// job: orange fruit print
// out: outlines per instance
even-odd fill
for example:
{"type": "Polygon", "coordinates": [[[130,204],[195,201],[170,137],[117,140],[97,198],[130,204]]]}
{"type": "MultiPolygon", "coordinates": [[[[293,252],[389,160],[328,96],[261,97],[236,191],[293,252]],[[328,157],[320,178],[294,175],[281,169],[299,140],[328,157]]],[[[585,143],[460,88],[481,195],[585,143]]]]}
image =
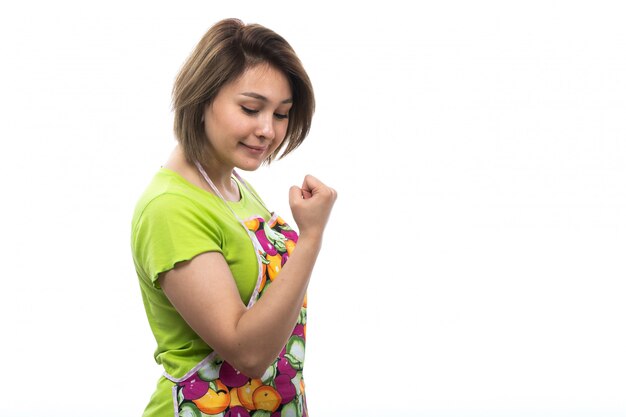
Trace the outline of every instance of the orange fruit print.
{"type": "Polygon", "coordinates": [[[192,401],[195,403],[199,410],[206,414],[216,414],[220,413],[226,409],[230,402],[230,397],[228,389],[221,381],[217,380],[216,383],[218,390],[209,389],[207,393],[202,397],[192,401]]]}
{"type": "MultiPolygon", "coordinates": [[[[217,356],[215,352],[200,365],[200,369],[181,381],[176,381],[177,387],[175,407],[181,417],[278,417],[307,417],[308,413],[304,396],[304,382],[302,376],[307,326],[306,314],[308,301],[306,294],[302,301],[301,311],[288,342],[260,379],[250,378],[238,371],[230,364],[217,356]]],[[[262,217],[255,217],[244,221],[245,225],[251,233],[252,238],[256,239],[255,246],[261,261],[261,278],[256,289],[257,297],[261,297],[276,278],[296,247],[298,239],[297,233],[292,229],[278,216],[270,226],[262,217]]]]}
{"type": "Polygon", "coordinates": [[[281,396],[275,389],[270,386],[265,385],[256,389],[253,394],[253,401],[256,408],[260,410],[264,410],[268,411],[273,412],[280,406],[281,402],[281,396]]]}
{"type": "Polygon", "coordinates": [[[237,389],[238,398],[242,405],[248,409],[251,410],[257,409],[256,408],[253,401],[253,394],[256,389],[263,385],[260,379],[252,379],[247,383],[237,389]]]}

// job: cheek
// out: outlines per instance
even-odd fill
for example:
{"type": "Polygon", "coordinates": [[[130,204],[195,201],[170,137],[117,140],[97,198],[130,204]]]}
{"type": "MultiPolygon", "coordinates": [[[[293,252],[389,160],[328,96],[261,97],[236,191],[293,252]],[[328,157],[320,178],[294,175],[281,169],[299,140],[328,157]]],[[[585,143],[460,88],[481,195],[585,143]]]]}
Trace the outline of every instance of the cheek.
{"type": "Polygon", "coordinates": [[[277,148],[284,142],[287,130],[287,127],[281,127],[283,126],[276,128],[275,133],[276,131],[276,138],[273,143],[272,146],[275,150],[277,148]]]}
{"type": "Polygon", "coordinates": [[[280,139],[277,141],[281,142],[284,141],[288,128],[288,123],[286,123],[279,125],[276,129],[276,137],[280,139]]]}
{"type": "Polygon", "coordinates": [[[231,117],[227,120],[225,120],[225,125],[234,136],[241,137],[247,137],[253,131],[254,127],[251,119],[244,118],[240,117],[231,117]]]}

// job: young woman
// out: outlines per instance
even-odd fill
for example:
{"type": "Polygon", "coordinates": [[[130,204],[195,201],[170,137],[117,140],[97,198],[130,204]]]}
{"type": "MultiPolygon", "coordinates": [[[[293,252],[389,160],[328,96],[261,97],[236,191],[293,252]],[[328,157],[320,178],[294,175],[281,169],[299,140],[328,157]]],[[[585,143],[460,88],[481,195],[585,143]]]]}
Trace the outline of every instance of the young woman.
{"type": "Polygon", "coordinates": [[[265,27],[228,19],[215,24],[203,37],[178,74],[173,91],[177,146],[137,203],[132,223],[132,251],[147,317],[157,343],[155,359],[165,370],[143,416],[295,416],[307,416],[302,373],[306,335],[306,289],[321,246],[325,227],[337,193],[312,176],[305,176],[302,186],[289,189],[289,202],[299,235],[280,216],[271,212],[250,184],[243,180],[235,169],[251,171],[298,148],[308,133],[314,108],[314,98],[310,80],[290,45],[280,36],[265,27]]]}

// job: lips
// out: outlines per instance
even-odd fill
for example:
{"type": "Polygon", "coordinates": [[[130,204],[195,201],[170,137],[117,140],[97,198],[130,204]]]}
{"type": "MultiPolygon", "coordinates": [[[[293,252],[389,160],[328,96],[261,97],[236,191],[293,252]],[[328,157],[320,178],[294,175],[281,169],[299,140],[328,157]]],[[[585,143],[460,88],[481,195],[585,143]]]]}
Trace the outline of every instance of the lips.
{"type": "Polygon", "coordinates": [[[256,153],[264,153],[267,149],[267,147],[261,146],[256,146],[248,145],[244,143],[241,143],[244,147],[256,153]]]}

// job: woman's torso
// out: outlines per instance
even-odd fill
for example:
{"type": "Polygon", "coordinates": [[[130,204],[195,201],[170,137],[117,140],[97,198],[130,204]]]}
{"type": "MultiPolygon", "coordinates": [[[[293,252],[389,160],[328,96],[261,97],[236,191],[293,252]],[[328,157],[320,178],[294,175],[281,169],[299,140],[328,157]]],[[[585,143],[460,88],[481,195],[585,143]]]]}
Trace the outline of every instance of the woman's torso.
{"type": "MultiPolygon", "coordinates": [[[[174,171],[162,168],[155,176],[136,206],[132,224],[132,250],[147,318],[157,343],[155,359],[169,375],[180,377],[209,354],[212,350],[187,324],[172,306],[158,284],[158,275],[172,268],[178,262],[188,260],[201,253],[208,251],[218,251],[222,253],[231,270],[242,300],[246,305],[254,290],[258,274],[258,265],[254,247],[246,231],[230,210],[235,212],[243,220],[257,215],[269,220],[270,214],[246,186],[237,181],[241,197],[239,201],[226,203],[215,195],[193,184],[174,171]]],[[[161,378],[144,416],[171,415],[162,413],[158,410],[172,410],[172,382],[161,378]],[[169,404],[163,409],[163,403],[169,404]]]]}

